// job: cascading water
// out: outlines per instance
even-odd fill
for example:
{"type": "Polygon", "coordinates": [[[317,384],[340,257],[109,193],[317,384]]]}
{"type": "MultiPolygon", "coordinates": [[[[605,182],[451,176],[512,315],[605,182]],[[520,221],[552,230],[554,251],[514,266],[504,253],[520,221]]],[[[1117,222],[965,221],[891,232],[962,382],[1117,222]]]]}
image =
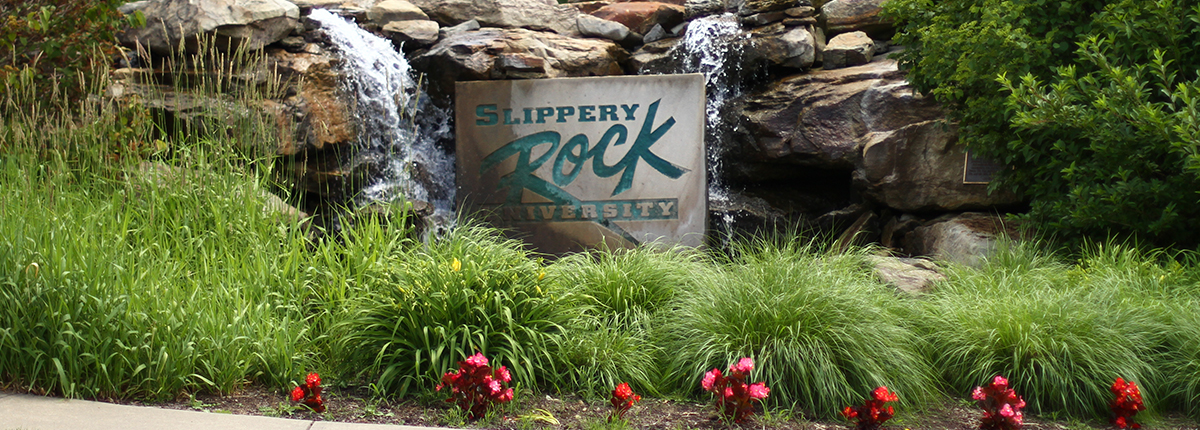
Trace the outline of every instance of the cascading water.
{"type": "MultiPolygon", "coordinates": [[[[726,206],[730,199],[728,188],[721,179],[723,147],[720,143],[723,127],[727,126],[722,119],[722,113],[726,102],[741,95],[742,89],[740,76],[742,64],[741,49],[748,37],[741,29],[737,15],[729,13],[698,18],[690,22],[681,42],[673,47],[671,55],[680,62],[680,73],[702,73],[706,78],[706,135],[708,174],[708,198],[711,206],[726,206]]],[[[731,213],[725,211],[716,229],[723,232],[726,244],[731,239],[733,218],[731,213]]]]}
{"type": "Polygon", "coordinates": [[[338,50],[344,62],[344,83],[347,92],[355,97],[354,111],[358,124],[359,150],[364,153],[379,153],[385,157],[381,172],[362,190],[356,202],[391,201],[399,198],[430,203],[434,210],[434,222],[443,224],[453,222],[454,182],[454,165],[451,156],[436,145],[450,136],[449,113],[433,105],[423,93],[414,79],[408,62],[389,41],[373,35],[354,24],[324,9],[313,9],[309,17],[319,23],[338,50]]]}

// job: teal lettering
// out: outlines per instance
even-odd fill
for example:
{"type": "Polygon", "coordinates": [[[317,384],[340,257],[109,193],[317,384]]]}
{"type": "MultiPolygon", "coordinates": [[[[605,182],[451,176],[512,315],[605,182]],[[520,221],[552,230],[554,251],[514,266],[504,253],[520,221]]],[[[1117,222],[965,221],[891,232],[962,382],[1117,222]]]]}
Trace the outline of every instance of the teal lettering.
{"type": "Polygon", "coordinates": [[[497,124],[498,120],[498,116],[495,112],[497,105],[493,104],[486,105],[478,105],[476,109],[476,114],[477,118],[475,124],[478,126],[488,126],[497,124]]]}
{"type": "Polygon", "coordinates": [[[534,109],[530,108],[525,108],[523,109],[524,115],[524,123],[527,124],[533,123],[532,114],[534,109]]]}
{"type": "Polygon", "coordinates": [[[509,109],[504,109],[504,125],[509,125],[520,124],[520,121],[514,121],[511,116],[513,110],[509,109]]]}
{"type": "Polygon", "coordinates": [[[481,164],[481,173],[492,169],[499,163],[514,155],[518,156],[517,164],[513,172],[501,177],[497,184],[501,188],[508,187],[508,195],[506,201],[510,204],[515,205],[520,203],[523,190],[528,189],[557,203],[575,203],[579,201],[566,192],[535,175],[534,171],[551,158],[558,147],[561,137],[559,133],[552,131],[545,131],[517,139],[501,147],[484,158],[481,164]],[[551,148],[535,160],[530,160],[534,148],[545,144],[550,144],[551,148]]]}
{"type": "Polygon", "coordinates": [[[542,108],[537,108],[538,117],[536,123],[540,124],[545,123],[545,118],[548,117],[553,116],[554,112],[554,107],[544,107],[542,108]]]}
{"type": "Polygon", "coordinates": [[[600,109],[600,114],[599,121],[617,121],[619,118],[617,114],[617,105],[602,105],[598,108],[600,109]]]}
{"type": "Polygon", "coordinates": [[[552,179],[554,183],[560,186],[564,186],[574,181],[574,180],[582,170],[584,164],[590,155],[588,152],[588,140],[586,136],[582,134],[578,134],[569,140],[558,153],[553,164],[552,175],[552,179]],[[571,170],[567,173],[563,173],[562,170],[566,162],[572,163],[571,170]],[[577,153],[574,149],[579,148],[577,153]]]}
{"type": "Polygon", "coordinates": [[[621,105],[622,110],[626,113],[625,121],[632,121],[636,119],[635,114],[640,105],[638,104],[633,104],[632,106],[628,105],[621,105]]]}
{"type": "Polygon", "coordinates": [[[565,117],[570,116],[575,114],[575,108],[570,106],[566,106],[564,107],[558,107],[557,110],[558,113],[556,122],[560,123],[567,122],[565,117]]]}
{"type": "Polygon", "coordinates": [[[594,122],[595,118],[592,113],[596,106],[579,106],[578,110],[579,112],[579,122],[594,122]]]}
{"type": "Polygon", "coordinates": [[[687,171],[659,157],[650,151],[650,147],[658,141],[675,123],[674,117],[669,118],[661,125],[651,130],[661,98],[650,105],[647,111],[639,133],[632,146],[619,163],[613,166],[622,170],[622,175],[612,194],[614,196],[627,190],[631,187],[636,168],[639,160],[643,160],[651,167],[660,173],[672,179],[677,179],[687,171]]]}

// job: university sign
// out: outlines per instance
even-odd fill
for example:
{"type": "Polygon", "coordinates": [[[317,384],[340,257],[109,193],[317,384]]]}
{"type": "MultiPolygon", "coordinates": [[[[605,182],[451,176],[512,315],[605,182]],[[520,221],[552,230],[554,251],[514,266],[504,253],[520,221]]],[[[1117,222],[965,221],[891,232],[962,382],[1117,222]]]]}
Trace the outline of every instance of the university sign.
{"type": "Polygon", "coordinates": [[[706,221],[706,195],[704,129],[704,83],[701,74],[464,82],[456,83],[456,122],[459,206],[517,234],[543,252],[558,253],[599,246],[628,247],[643,243],[700,245],[706,221]]]}

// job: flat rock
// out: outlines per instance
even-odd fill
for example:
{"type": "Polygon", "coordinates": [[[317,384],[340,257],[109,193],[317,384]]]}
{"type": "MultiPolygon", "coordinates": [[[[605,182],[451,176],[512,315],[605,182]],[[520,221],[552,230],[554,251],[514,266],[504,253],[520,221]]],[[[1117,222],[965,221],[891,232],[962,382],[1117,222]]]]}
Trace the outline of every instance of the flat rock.
{"type": "Polygon", "coordinates": [[[449,34],[426,52],[413,59],[414,67],[425,71],[444,94],[452,94],[454,81],[466,80],[521,79],[616,75],[624,74],[620,64],[628,58],[628,53],[612,40],[589,38],[573,38],[553,33],[520,29],[483,28],[479,30],[449,34]]]}
{"type": "Polygon", "coordinates": [[[583,36],[600,37],[616,41],[622,41],[630,36],[630,29],[621,23],[600,18],[586,14],[580,14],[578,17],[578,25],[579,31],[583,36]]]}
{"type": "Polygon", "coordinates": [[[867,257],[867,261],[872,264],[877,278],[882,282],[894,287],[901,292],[913,295],[920,295],[928,292],[939,282],[944,281],[946,277],[935,263],[929,260],[920,258],[903,258],[888,256],[871,255],[867,257]]]}
{"type": "Polygon", "coordinates": [[[405,0],[381,0],[368,10],[367,15],[368,20],[376,25],[383,26],[396,21],[424,21],[429,20],[428,15],[415,5],[405,0]]]}
{"type": "Polygon", "coordinates": [[[403,21],[392,21],[383,26],[381,30],[384,34],[388,35],[394,43],[402,43],[406,51],[411,47],[423,47],[430,46],[438,40],[440,27],[437,22],[429,20],[405,20],[403,21]]]}
{"type": "Polygon", "coordinates": [[[412,2],[422,10],[432,19],[445,27],[451,27],[470,20],[475,20],[483,27],[512,28],[521,28],[550,31],[563,35],[578,36],[577,10],[569,6],[559,5],[552,0],[413,0],[412,2]]]}
{"type": "Polygon", "coordinates": [[[140,11],[146,18],[146,27],[126,29],[118,34],[119,41],[128,48],[140,45],[159,55],[166,55],[182,46],[185,53],[197,53],[200,48],[199,39],[203,34],[218,37],[217,48],[241,47],[251,50],[258,50],[291,34],[299,24],[299,8],[293,3],[283,0],[257,0],[253,1],[219,0],[192,1],[186,0],[148,0],[130,5],[128,14],[140,11]],[[228,40],[233,46],[226,45],[220,40],[228,40]]]}

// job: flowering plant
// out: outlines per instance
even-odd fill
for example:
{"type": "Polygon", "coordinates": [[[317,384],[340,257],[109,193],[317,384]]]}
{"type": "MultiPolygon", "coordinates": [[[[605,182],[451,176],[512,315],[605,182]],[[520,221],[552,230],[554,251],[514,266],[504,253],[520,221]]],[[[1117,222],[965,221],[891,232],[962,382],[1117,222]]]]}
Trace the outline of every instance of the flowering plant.
{"type": "Polygon", "coordinates": [[[319,374],[315,373],[309,373],[305,379],[305,384],[294,388],[291,393],[291,400],[294,402],[299,402],[316,412],[325,412],[325,407],[324,401],[321,395],[322,391],[320,384],[321,380],[319,374]]]}
{"type": "Polygon", "coordinates": [[[984,414],[981,420],[980,428],[984,430],[1015,430],[1021,428],[1023,421],[1023,415],[1021,410],[1026,404],[1022,397],[1016,394],[1014,390],[1008,387],[1008,380],[1001,376],[995,376],[992,382],[985,387],[975,387],[971,397],[976,400],[979,406],[984,409],[984,414]]]}
{"type": "Polygon", "coordinates": [[[609,417],[609,421],[613,421],[623,419],[625,413],[630,410],[634,403],[641,400],[641,396],[633,392],[628,383],[623,382],[616,386],[612,393],[610,400],[614,410],[609,417]]]}
{"type": "Polygon", "coordinates": [[[770,389],[761,382],[747,385],[746,380],[753,368],[753,359],[746,357],[729,367],[728,374],[723,374],[715,368],[705,374],[701,384],[705,390],[716,395],[715,403],[718,411],[725,419],[735,422],[740,422],[753,413],[754,409],[753,403],[767,397],[770,389]]]}
{"type": "Polygon", "coordinates": [[[1132,422],[1132,417],[1140,411],[1145,409],[1140,391],[1135,382],[1131,381],[1126,382],[1123,378],[1118,377],[1111,387],[1111,391],[1117,397],[1110,406],[1115,415],[1113,423],[1119,428],[1123,429],[1127,428],[1138,429],[1142,428],[1140,424],[1132,422]]]}
{"type": "Polygon", "coordinates": [[[455,403],[459,408],[467,412],[468,419],[477,419],[481,417],[495,404],[511,401],[514,395],[512,388],[505,388],[504,384],[511,382],[511,375],[504,365],[495,370],[488,366],[488,359],[479,352],[464,360],[458,362],[460,370],[445,373],[441,379],[441,383],[435,388],[439,391],[448,385],[451,390],[451,397],[445,401],[455,403]]]}
{"type": "Polygon", "coordinates": [[[883,423],[893,417],[894,411],[892,406],[888,406],[884,407],[886,403],[898,401],[898,397],[894,392],[890,392],[885,386],[880,386],[873,391],[871,398],[865,400],[863,406],[848,406],[841,412],[844,417],[849,420],[855,420],[856,424],[855,428],[859,430],[875,430],[880,428],[883,423]]]}

